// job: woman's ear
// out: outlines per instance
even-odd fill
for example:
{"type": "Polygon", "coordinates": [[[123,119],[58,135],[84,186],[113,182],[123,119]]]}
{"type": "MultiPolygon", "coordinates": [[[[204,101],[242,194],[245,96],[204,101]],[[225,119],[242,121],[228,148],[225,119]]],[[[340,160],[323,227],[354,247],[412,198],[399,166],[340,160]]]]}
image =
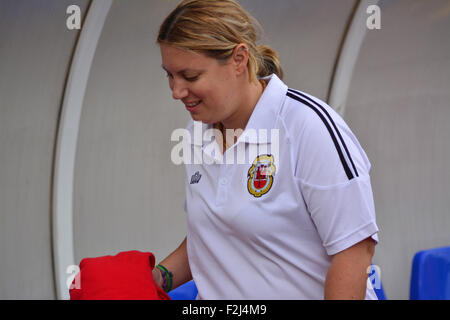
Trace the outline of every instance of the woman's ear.
{"type": "Polygon", "coordinates": [[[249,53],[248,46],[244,43],[240,43],[234,49],[232,57],[236,72],[240,74],[244,73],[247,69],[248,62],[249,58],[249,53]]]}

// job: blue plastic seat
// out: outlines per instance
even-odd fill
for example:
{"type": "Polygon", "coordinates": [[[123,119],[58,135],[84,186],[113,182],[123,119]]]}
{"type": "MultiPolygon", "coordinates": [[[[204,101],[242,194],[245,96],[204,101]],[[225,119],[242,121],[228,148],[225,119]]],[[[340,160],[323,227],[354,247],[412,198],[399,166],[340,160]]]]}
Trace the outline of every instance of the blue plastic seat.
{"type": "Polygon", "coordinates": [[[450,247],[443,247],[420,251],[416,253],[413,259],[412,268],[410,288],[410,300],[450,300],[450,247]]]}
{"type": "Polygon", "coordinates": [[[169,294],[172,300],[195,300],[198,292],[197,288],[193,280],[191,280],[180,286],[170,291],[169,294]]]}
{"type": "MultiPolygon", "coordinates": [[[[195,300],[197,295],[198,291],[195,284],[193,280],[188,282],[169,292],[169,296],[170,296],[172,300],[195,300]]],[[[372,277],[372,283],[375,292],[379,300],[386,300],[386,296],[380,279],[372,277]]]]}

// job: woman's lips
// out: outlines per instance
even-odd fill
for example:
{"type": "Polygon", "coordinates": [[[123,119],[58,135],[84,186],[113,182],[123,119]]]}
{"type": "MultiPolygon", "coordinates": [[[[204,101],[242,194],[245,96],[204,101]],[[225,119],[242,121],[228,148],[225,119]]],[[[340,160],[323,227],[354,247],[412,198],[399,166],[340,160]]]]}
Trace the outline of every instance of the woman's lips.
{"type": "Polygon", "coordinates": [[[188,111],[191,112],[195,111],[198,107],[200,105],[201,101],[197,101],[199,102],[191,103],[185,103],[185,106],[188,111]]]}

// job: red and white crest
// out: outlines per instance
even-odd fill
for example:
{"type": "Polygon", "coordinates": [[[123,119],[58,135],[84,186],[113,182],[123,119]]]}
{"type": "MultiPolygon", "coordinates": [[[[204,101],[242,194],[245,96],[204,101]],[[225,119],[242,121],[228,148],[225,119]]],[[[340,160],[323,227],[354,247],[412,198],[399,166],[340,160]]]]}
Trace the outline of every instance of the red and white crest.
{"type": "Polygon", "coordinates": [[[248,178],[247,186],[249,193],[256,197],[260,197],[265,194],[270,190],[273,183],[274,176],[276,169],[274,163],[274,159],[272,155],[267,155],[263,155],[257,156],[248,172],[247,178],[248,178]]]}

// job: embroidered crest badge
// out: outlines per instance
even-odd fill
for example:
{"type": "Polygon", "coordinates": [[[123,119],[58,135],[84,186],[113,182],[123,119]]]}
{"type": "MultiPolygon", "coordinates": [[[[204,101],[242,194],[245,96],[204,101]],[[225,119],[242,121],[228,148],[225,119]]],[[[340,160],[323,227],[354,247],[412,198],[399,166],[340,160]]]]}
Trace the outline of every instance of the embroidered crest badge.
{"type": "Polygon", "coordinates": [[[271,188],[273,183],[274,177],[276,170],[274,163],[274,159],[273,155],[267,154],[257,156],[252,165],[248,171],[247,180],[248,178],[247,186],[249,193],[256,197],[260,197],[268,192],[271,188]]]}

